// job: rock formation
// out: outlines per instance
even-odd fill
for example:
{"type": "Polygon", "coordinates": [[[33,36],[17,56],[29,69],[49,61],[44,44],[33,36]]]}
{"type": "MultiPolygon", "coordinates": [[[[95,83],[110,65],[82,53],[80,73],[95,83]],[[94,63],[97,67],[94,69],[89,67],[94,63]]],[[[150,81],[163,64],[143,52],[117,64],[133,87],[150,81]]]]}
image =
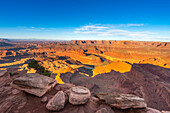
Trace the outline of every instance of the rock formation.
{"type": "MultiPolygon", "coordinates": [[[[8,72],[3,74],[0,78],[0,82],[3,83],[0,85],[0,89],[1,93],[0,96],[2,97],[0,101],[0,108],[1,113],[9,113],[14,112],[21,113],[26,112],[37,113],[41,112],[46,113],[50,113],[52,109],[53,113],[159,113],[159,111],[151,108],[147,108],[144,99],[138,97],[133,95],[125,94],[110,94],[106,92],[106,95],[102,96],[101,95],[96,97],[90,96],[89,88],[88,90],[87,88],[80,86],[76,86],[69,84],[57,84],[46,93],[44,95],[42,98],[37,97],[37,96],[22,92],[22,90],[19,90],[11,87],[10,84],[12,82],[14,83],[15,79],[16,79],[27,76],[29,76],[23,73],[25,72],[18,72],[14,75],[10,77],[11,76],[8,74],[9,70],[8,72]],[[69,94],[74,93],[75,96],[80,98],[74,98],[76,99],[83,99],[81,95],[86,95],[82,103],[79,101],[82,105],[73,105],[72,102],[66,100],[74,97],[69,94]],[[124,109],[126,108],[131,108],[129,109],[124,109]],[[44,101],[41,100],[46,100],[44,101]]],[[[36,79],[36,74],[32,74],[35,76],[31,76],[31,82],[34,78],[39,84],[42,80],[40,79],[36,79]]],[[[165,111],[161,113],[165,113],[169,111],[165,111]]]]}
{"type": "Polygon", "coordinates": [[[149,107],[154,108],[160,110],[169,110],[170,105],[168,104],[170,103],[169,96],[170,95],[169,88],[169,82],[170,69],[163,68],[158,66],[146,64],[133,64],[130,72],[122,73],[117,72],[113,71],[104,74],[100,74],[92,78],[90,78],[84,75],[77,73],[73,73],[75,74],[70,73],[62,74],[61,79],[66,83],[72,83],[76,85],[85,86],[90,89],[90,90],[93,96],[97,93],[102,92],[115,93],[132,94],[144,98],[148,106],[149,107]]]}
{"type": "Polygon", "coordinates": [[[69,93],[69,102],[74,105],[76,105],[85,104],[90,98],[91,94],[89,90],[90,89],[88,89],[84,87],[78,86],[80,87],[74,87],[70,88],[69,93]]]}
{"type": "MultiPolygon", "coordinates": [[[[1,99],[0,104],[1,107],[0,112],[15,112],[28,113],[26,112],[37,113],[41,112],[47,113],[51,112],[46,107],[49,101],[51,105],[63,105],[62,100],[61,103],[53,103],[56,98],[53,99],[54,95],[58,95],[58,92],[63,91],[65,96],[65,103],[64,108],[60,107],[51,107],[57,110],[52,112],[67,113],[71,111],[74,113],[93,113],[97,112],[120,113],[124,112],[129,113],[164,112],[169,111],[170,105],[170,92],[169,88],[170,80],[170,52],[170,42],[149,42],[127,41],[99,40],[85,40],[63,41],[15,41],[1,40],[0,38],[0,42],[5,43],[12,44],[12,46],[0,46],[0,70],[4,70],[7,69],[7,71],[0,71],[0,82],[1,80],[0,95],[1,99]],[[40,66],[42,66],[51,73],[51,78],[37,75],[38,71],[27,66],[31,59],[36,60],[40,66]],[[134,108],[134,106],[139,106],[139,104],[131,103],[132,98],[128,97],[128,95],[138,96],[133,98],[139,99],[143,106],[143,108],[134,108]],[[127,104],[115,99],[116,95],[126,95],[126,101],[128,101],[129,109],[127,109],[127,104]],[[99,93],[113,94],[111,97],[101,99],[93,96],[99,93]],[[111,101],[113,100],[121,103],[117,103],[118,107],[111,101]],[[86,88],[86,93],[80,87],[86,88]],[[148,107],[144,105],[143,98],[148,107]],[[14,102],[22,104],[14,104],[14,102]],[[31,74],[25,74],[27,73],[33,73],[31,74]]],[[[64,95],[62,99],[64,100],[64,95]]]]}
{"type": "Polygon", "coordinates": [[[104,100],[106,103],[107,104],[112,107],[115,107],[119,109],[123,109],[136,108],[145,108],[147,107],[146,103],[145,103],[143,98],[140,98],[134,95],[128,94],[109,94],[105,93],[107,94],[96,94],[97,98],[98,96],[100,100],[104,100]]]}
{"type": "Polygon", "coordinates": [[[2,71],[4,72],[0,71],[1,76],[0,77],[0,113],[7,113],[16,112],[16,113],[22,108],[26,105],[27,99],[25,95],[22,91],[15,89],[10,86],[11,79],[8,73],[4,73],[8,71],[6,70],[4,71],[2,71]]]}
{"type": "Polygon", "coordinates": [[[44,75],[34,74],[26,74],[25,76],[17,78],[11,83],[11,86],[18,89],[25,91],[25,92],[33,94],[40,97],[42,96],[49,90],[53,87],[55,86],[56,82],[55,80],[49,77],[43,76],[44,75]]]}
{"type": "Polygon", "coordinates": [[[55,96],[51,99],[49,101],[46,106],[47,109],[50,110],[54,111],[58,111],[64,108],[66,102],[65,95],[63,91],[60,91],[55,94],[57,95],[53,95],[55,96]]]}

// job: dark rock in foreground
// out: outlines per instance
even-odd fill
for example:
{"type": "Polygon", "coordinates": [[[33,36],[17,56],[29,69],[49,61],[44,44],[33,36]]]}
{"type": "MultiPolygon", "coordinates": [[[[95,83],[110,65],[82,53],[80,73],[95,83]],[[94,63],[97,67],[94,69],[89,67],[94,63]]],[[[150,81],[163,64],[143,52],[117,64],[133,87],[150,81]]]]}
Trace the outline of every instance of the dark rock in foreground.
{"type": "Polygon", "coordinates": [[[96,93],[105,92],[117,94],[123,93],[124,94],[132,94],[145,99],[146,102],[148,107],[154,108],[162,111],[163,110],[167,111],[170,110],[170,69],[148,64],[133,64],[130,72],[123,73],[115,72],[117,71],[112,71],[108,73],[99,74],[92,78],[90,78],[84,75],[77,73],[71,74],[73,73],[66,73],[61,75],[62,80],[67,83],[70,83],[81,86],[84,86],[90,89],[92,95],[95,95],[96,93]]]}
{"type": "Polygon", "coordinates": [[[3,72],[7,72],[5,71],[2,72],[5,74],[1,74],[0,79],[0,113],[10,113],[14,112],[12,113],[16,112],[16,113],[26,105],[27,100],[26,95],[22,91],[12,88],[10,85],[11,80],[9,74],[3,72]]]}
{"type": "MultiPolygon", "coordinates": [[[[85,103],[81,103],[81,105],[74,105],[70,103],[67,101],[70,97],[69,96],[71,88],[74,92],[76,92],[77,97],[81,97],[82,94],[88,94],[89,92],[90,91],[86,88],[81,86],[75,86],[71,84],[57,84],[46,92],[43,96],[42,98],[36,96],[31,94],[22,92],[21,90],[15,89],[10,86],[10,83],[15,81],[16,80],[12,80],[8,73],[6,73],[0,77],[0,98],[1,96],[0,105],[0,113],[52,113],[50,112],[57,113],[159,113],[159,111],[151,108],[144,108],[146,107],[143,99],[133,95],[134,96],[127,94],[119,94],[119,97],[117,93],[110,95],[108,91],[105,96],[97,98],[97,97],[90,96],[85,103]],[[131,105],[128,110],[120,107],[114,106],[110,106],[114,103],[115,98],[119,100],[115,102],[120,101],[122,106],[122,102],[127,102],[126,106],[127,106],[131,105]],[[134,107],[134,105],[128,102],[136,102],[133,100],[141,100],[139,101],[143,104],[138,104],[136,105],[141,107],[134,107]],[[47,108],[45,107],[48,106],[47,108]],[[145,106],[143,107],[140,106],[145,106]]],[[[17,72],[19,73],[11,77],[15,78],[15,79],[26,76],[23,72],[17,72]]],[[[36,79],[38,83],[41,79],[36,79]]],[[[32,76],[32,78],[36,78],[36,76],[32,76]]],[[[41,87],[41,84],[37,86],[41,87]]],[[[32,84],[31,86],[36,86],[32,84]]]]}

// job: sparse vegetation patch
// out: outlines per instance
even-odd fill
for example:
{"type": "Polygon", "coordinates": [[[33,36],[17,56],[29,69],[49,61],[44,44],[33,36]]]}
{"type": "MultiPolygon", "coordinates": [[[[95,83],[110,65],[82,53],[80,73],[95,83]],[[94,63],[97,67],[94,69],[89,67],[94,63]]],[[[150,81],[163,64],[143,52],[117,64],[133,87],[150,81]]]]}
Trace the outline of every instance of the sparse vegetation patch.
{"type": "Polygon", "coordinates": [[[28,62],[28,67],[31,68],[35,68],[33,69],[37,70],[38,73],[46,76],[50,76],[51,75],[50,71],[47,70],[42,66],[38,64],[38,61],[34,60],[30,60],[29,64],[28,62]]]}

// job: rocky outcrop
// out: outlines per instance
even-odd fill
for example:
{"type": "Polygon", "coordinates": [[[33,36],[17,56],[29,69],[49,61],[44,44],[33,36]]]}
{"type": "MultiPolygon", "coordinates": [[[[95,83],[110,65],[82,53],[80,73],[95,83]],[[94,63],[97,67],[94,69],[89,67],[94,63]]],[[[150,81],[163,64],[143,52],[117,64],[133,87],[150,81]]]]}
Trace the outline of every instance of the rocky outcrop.
{"type": "Polygon", "coordinates": [[[104,100],[106,103],[107,104],[111,106],[111,107],[115,107],[119,109],[123,109],[136,108],[146,108],[147,106],[147,105],[144,100],[143,98],[138,97],[134,95],[128,94],[98,94],[95,96],[99,97],[100,100],[104,100]]]}
{"type": "Polygon", "coordinates": [[[17,78],[11,83],[11,86],[18,89],[26,92],[40,97],[42,96],[49,90],[56,85],[56,81],[53,79],[49,77],[43,75],[35,74],[26,74],[25,76],[17,78]]]}
{"type": "Polygon", "coordinates": [[[9,75],[6,73],[4,73],[8,71],[6,70],[2,72],[0,78],[0,113],[11,113],[13,110],[13,113],[16,112],[16,113],[26,105],[27,99],[25,95],[22,91],[15,89],[13,89],[10,85],[11,80],[9,75]]]}
{"type": "MultiPolygon", "coordinates": [[[[16,89],[10,86],[10,83],[15,81],[15,79],[26,76],[24,71],[22,72],[16,72],[13,76],[9,76],[8,72],[1,76],[0,79],[0,99],[1,97],[0,104],[0,112],[3,113],[51,113],[53,110],[53,113],[158,113],[161,111],[155,110],[157,109],[141,107],[143,105],[144,99],[140,98],[137,96],[128,94],[124,94],[115,90],[111,93],[105,91],[105,93],[97,93],[96,91],[96,95],[99,94],[96,98],[92,95],[91,95],[87,102],[80,105],[74,105],[67,101],[70,97],[69,95],[71,91],[75,91],[73,93],[77,92],[76,96],[81,98],[82,94],[87,94],[87,92],[90,92],[89,89],[81,86],[75,86],[71,84],[57,84],[50,90],[46,93],[44,94],[42,98],[40,98],[34,95],[31,95],[27,93],[25,93],[21,90],[16,89]],[[129,107],[129,109],[125,109],[124,107],[125,106],[121,107],[120,106],[125,105],[129,107]],[[115,106],[115,102],[116,103],[119,107],[115,106]],[[135,104],[141,102],[143,104],[135,104]],[[133,103],[134,101],[135,105],[131,103],[133,103]],[[114,104],[114,106],[110,105],[114,104]]],[[[33,74],[32,78],[36,78],[36,74],[33,74]]],[[[168,111],[162,111],[160,112],[163,113],[170,112],[168,111]]],[[[114,78],[113,77],[111,81],[115,83],[114,78]]],[[[120,87],[121,90],[126,90],[124,89],[120,87]]],[[[130,83],[128,82],[126,81],[126,83],[130,83]]],[[[125,84],[128,85],[130,84],[125,84]]],[[[108,88],[110,91],[109,87],[108,88]]]]}
{"type": "Polygon", "coordinates": [[[51,99],[49,101],[46,106],[47,109],[50,110],[54,111],[58,111],[64,108],[64,106],[66,102],[65,95],[63,91],[60,91],[55,94],[57,95],[53,95],[55,96],[51,99]]]}
{"type": "Polygon", "coordinates": [[[102,74],[100,74],[92,78],[86,76],[78,73],[70,74],[72,73],[67,73],[62,75],[61,77],[64,82],[67,82],[72,83],[76,85],[84,86],[90,89],[90,90],[93,96],[94,95],[99,92],[117,93],[120,94],[120,93],[127,94],[131,94],[144,98],[148,106],[149,107],[157,109],[161,111],[164,110],[169,110],[170,106],[169,104],[170,102],[169,98],[170,92],[169,88],[170,80],[170,69],[148,64],[133,64],[131,69],[130,72],[123,73],[115,72],[117,71],[112,71],[108,73],[102,74]]]}
{"type": "Polygon", "coordinates": [[[76,105],[85,104],[90,98],[91,94],[89,90],[89,89],[86,88],[81,86],[76,86],[78,87],[72,87],[69,92],[69,102],[74,105],[76,105]]]}
{"type": "Polygon", "coordinates": [[[120,46],[146,46],[161,47],[168,46],[169,43],[165,42],[152,42],[138,41],[123,41],[109,40],[73,40],[73,43],[76,44],[81,44],[79,45],[83,44],[86,45],[84,44],[93,45],[105,45],[120,46]]]}

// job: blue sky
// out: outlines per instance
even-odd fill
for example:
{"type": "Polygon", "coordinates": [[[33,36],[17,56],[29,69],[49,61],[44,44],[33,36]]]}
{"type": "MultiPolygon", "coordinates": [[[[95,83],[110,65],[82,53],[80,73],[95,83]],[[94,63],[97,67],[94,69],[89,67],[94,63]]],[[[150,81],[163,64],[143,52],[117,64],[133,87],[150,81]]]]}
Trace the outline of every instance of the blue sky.
{"type": "Polygon", "coordinates": [[[163,41],[170,42],[170,0],[0,0],[0,37],[4,38],[15,39],[37,39],[60,40],[75,40],[73,39],[92,40],[129,40],[152,41],[163,41]]]}

